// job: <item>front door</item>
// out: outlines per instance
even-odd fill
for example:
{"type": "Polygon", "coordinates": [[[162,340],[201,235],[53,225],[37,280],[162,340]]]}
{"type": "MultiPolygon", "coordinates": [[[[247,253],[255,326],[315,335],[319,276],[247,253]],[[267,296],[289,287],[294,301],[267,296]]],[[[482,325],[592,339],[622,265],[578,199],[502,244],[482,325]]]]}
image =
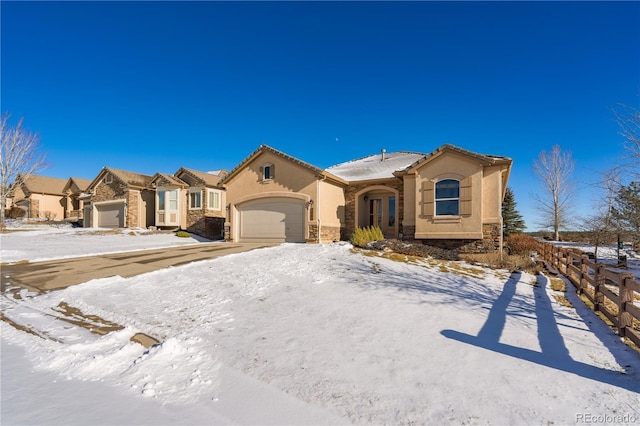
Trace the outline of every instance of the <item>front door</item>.
{"type": "Polygon", "coordinates": [[[156,192],[157,196],[156,205],[157,206],[156,213],[156,226],[179,226],[178,189],[158,189],[156,192]]]}
{"type": "Polygon", "coordinates": [[[383,227],[383,218],[382,199],[369,199],[369,226],[378,227],[382,229],[383,227]]]}

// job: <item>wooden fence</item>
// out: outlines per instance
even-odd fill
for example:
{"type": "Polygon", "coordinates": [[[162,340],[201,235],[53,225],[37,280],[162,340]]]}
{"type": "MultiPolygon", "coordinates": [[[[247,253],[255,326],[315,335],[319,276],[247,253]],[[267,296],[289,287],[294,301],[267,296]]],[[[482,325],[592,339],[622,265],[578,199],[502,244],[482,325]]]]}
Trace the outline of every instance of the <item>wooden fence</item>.
{"type": "Polygon", "coordinates": [[[587,297],[593,305],[594,310],[602,313],[618,330],[618,334],[631,340],[636,346],[640,347],[640,309],[637,305],[640,301],[640,283],[635,278],[633,274],[617,272],[607,268],[604,264],[591,261],[586,255],[545,242],[539,242],[538,255],[550,266],[556,269],[573,283],[578,293],[587,297]]]}

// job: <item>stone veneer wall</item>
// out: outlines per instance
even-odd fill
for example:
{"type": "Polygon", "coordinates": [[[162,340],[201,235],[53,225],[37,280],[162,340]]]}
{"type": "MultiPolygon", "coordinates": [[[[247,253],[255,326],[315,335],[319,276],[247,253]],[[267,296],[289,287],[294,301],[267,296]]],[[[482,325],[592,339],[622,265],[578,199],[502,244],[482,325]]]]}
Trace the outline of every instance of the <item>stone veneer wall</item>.
{"type": "Polygon", "coordinates": [[[40,211],[40,200],[31,198],[29,200],[29,214],[31,219],[39,218],[41,212],[40,211]]]}
{"type": "Polygon", "coordinates": [[[136,227],[140,226],[139,220],[139,201],[140,193],[137,191],[128,191],[127,196],[127,211],[125,227],[136,227]]]}
{"type": "MultiPolygon", "coordinates": [[[[341,233],[342,229],[339,227],[325,226],[321,226],[321,242],[324,243],[336,241],[341,241],[341,233]]],[[[309,224],[309,237],[306,242],[318,242],[318,226],[315,224],[309,224]]]]}
{"type": "Polygon", "coordinates": [[[138,205],[137,198],[132,198],[136,201],[132,202],[131,195],[128,190],[127,185],[115,179],[113,179],[112,183],[108,184],[101,182],[96,186],[94,195],[91,198],[91,202],[94,203],[106,201],[113,201],[122,199],[127,200],[127,213],[125,227],[134,226],[138,226],[137,215],[138,205]],[[135,216],[130,212],[133,208],[135,211],[135,216]]]}
{"type": "MultiPolygon", "coordinates": [[[[501,232],[501,224],[483,224],[483,239],[424,239],[420,240],[423,244],[449,250],[458,250],[462,253],[484,253],[498,251],[502,249],[501,232]]],[[[406,233],[403,239],[408,240],[412,240],[413,234],[406,233]]]]}
{"type": "Polygon", "coordinates": [[[224,238],[225,232],[225,218],[206,215],[205,216],[201,210],[192,210],[187,212],[187,231],[191,232],[209,239],[219,239],[224,238]]]}

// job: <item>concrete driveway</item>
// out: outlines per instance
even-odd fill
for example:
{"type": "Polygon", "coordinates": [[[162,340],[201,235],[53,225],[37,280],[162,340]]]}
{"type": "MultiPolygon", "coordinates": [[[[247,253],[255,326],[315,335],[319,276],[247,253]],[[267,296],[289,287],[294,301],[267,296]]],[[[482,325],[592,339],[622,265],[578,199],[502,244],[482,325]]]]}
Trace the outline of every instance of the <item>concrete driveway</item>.
{"type": "Polygon", "coordinates": [[[169,267],[182,265],[197,261],[211,259],[230,254],[243,252],[255,249],[273,246],[273,244],[259,243],[203,243],[197,245],[129,252],[124,252],[87,257],[75,258],[2,266],[1,289],[3,293],[11,288],[20,287],[39,292],[62,289],[94,279],[115,276],[129,277],[169,267]]]}

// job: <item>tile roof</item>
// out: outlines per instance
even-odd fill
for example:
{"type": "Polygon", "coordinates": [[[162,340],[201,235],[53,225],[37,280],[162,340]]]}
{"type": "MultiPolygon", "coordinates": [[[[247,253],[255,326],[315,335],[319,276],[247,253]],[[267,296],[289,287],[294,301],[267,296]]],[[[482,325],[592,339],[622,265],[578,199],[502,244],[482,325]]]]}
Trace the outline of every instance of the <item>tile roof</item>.
{"type": "Polygon", "coordinates": [[[182,167],[176,174],[176,175],[181,171],[187,172],[200,181],[206,186],[211,186],[209,187],[217,186],[226,175],[228,173],[224,170],[217,171],[217,173],[207,172],[203,172],[182,167]]]}
{"type": "Polygon", "coordinates": [[[33,193],[41,193],[55,195],[64,195],[64,189],[68,180],[63,178],[56,178],[31,174],[24,180],[22,175],[17,175],[16,182],[20,182],[22,187],[26,189],[24,192],[28,194],[33,193]]]}

